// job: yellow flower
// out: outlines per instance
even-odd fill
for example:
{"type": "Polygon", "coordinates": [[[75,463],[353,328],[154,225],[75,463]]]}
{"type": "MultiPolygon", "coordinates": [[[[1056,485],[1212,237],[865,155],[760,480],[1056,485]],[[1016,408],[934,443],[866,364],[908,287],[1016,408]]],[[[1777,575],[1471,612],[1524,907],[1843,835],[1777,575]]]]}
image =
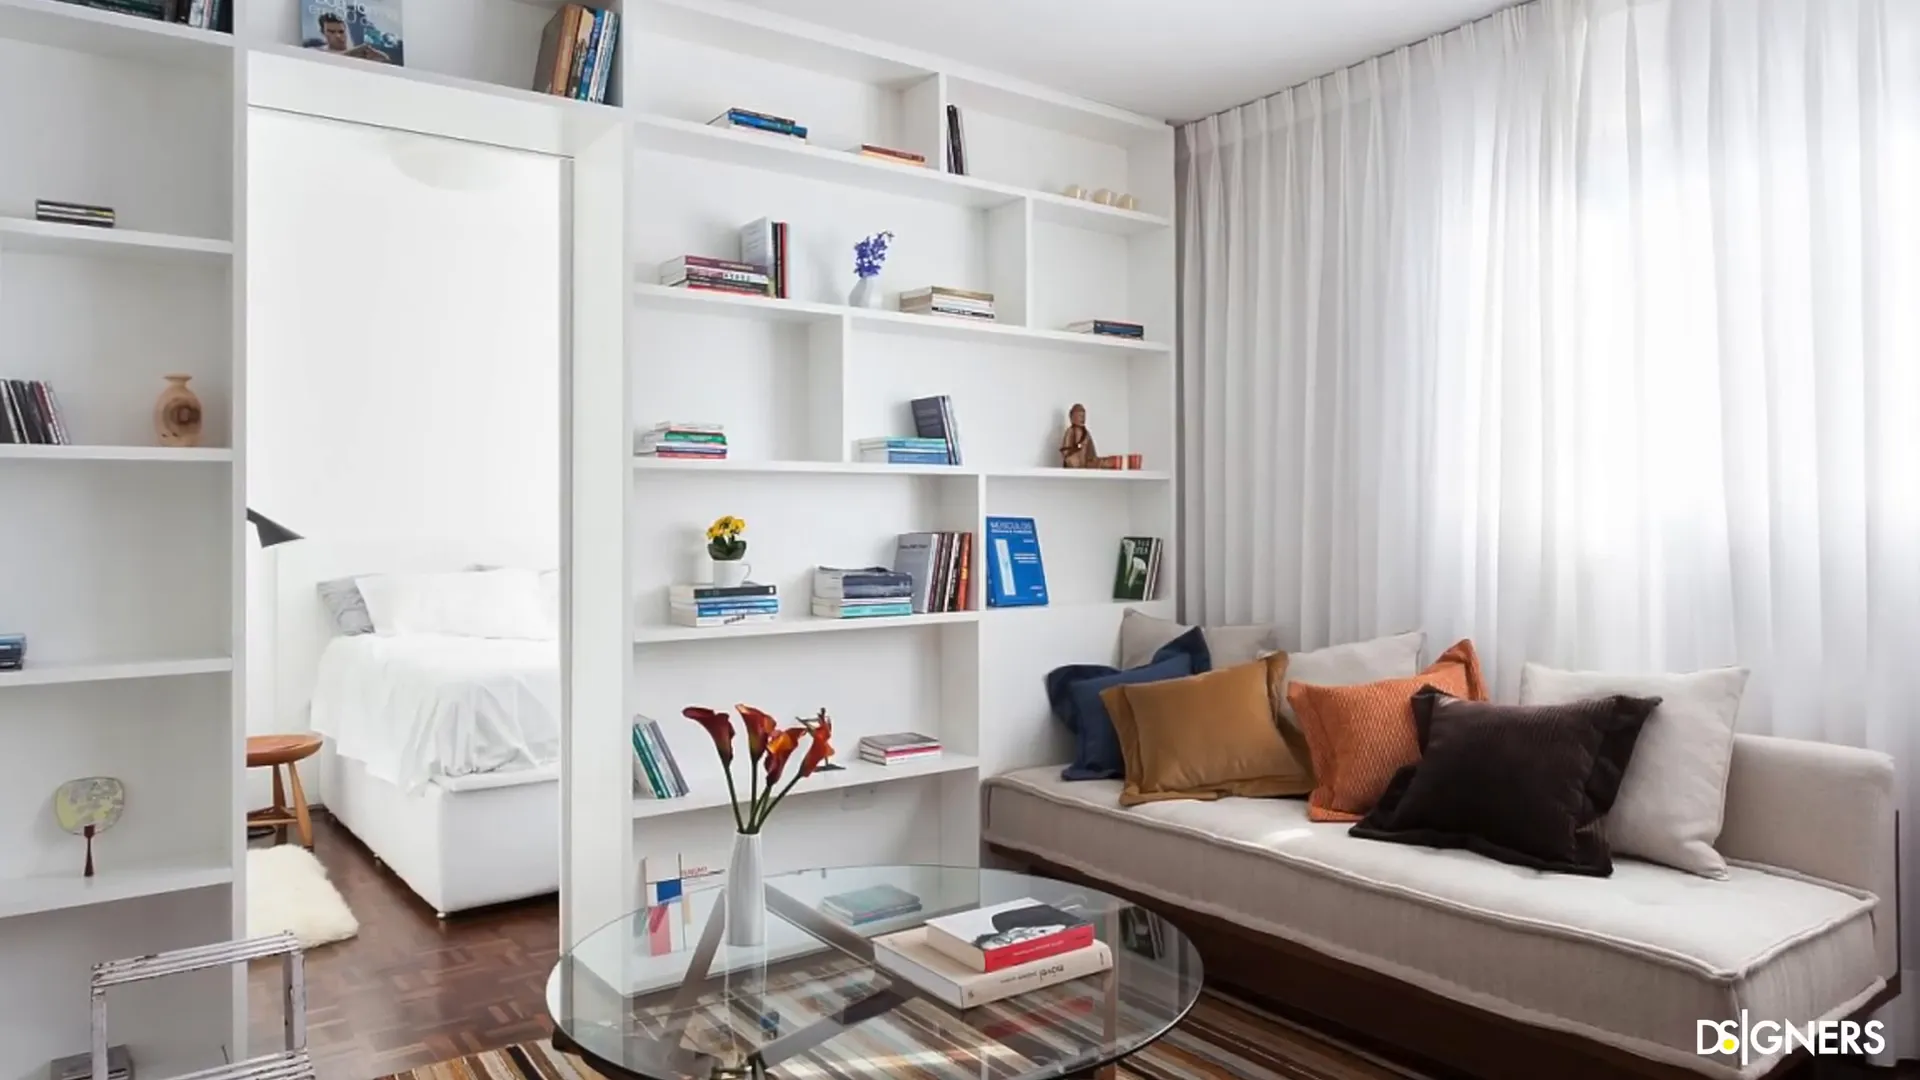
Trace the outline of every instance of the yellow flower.
{"type": "Polygon", "coordinates": [[[707,531],[708,539],[713,540],[736,537],[745,532],[747,525],[744,520],[729,515],[717,518],[707,531]]]}

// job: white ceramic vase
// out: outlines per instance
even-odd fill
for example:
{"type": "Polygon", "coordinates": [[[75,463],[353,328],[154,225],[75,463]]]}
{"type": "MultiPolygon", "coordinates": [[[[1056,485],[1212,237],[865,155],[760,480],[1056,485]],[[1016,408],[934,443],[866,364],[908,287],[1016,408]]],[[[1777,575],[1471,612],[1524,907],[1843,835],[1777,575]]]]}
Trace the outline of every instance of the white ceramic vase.
{"type": "Polygon", "coordinates": [[[882,293],[876,276],[860,277],[848,297],[849,307],[876,309],[881,307],[882,293]]]}
{"type": "Polygon", "coordinates": [[[726,908],[726,942],[730,947],[752,948],[764,945],[766,938],[766,907],[764,893],[764,874],[760,833],[736,833],[729,865],[725,896],[726,908]]]}
{"type": "Polygon", "coordinates": [[[712,564],[712,577],[714,586],[731,587],[741,585],[747,581],[751,573],[751,564],[741,559],[729,560],[713,559],[712,564]]]}

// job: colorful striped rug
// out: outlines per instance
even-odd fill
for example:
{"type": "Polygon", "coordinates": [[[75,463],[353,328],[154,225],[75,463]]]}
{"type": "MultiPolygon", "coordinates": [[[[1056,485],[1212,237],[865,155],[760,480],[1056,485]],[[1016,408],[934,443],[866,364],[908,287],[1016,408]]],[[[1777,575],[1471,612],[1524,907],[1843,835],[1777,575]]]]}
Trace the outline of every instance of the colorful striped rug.
{"type": "MultiPolygon", "coordinates": [[[[1178,1029],[1120,1066],[1121,1080],[1420,1080],[1420,1074],[1390,1064],[1369,1053],[1314,1032],[1264,1010],[1209,991],[1178,1029]]],[[[542,1041],[464,1057],[396,1074],[387,1080],[602,1080],[600,1075],[542,1041]]]]}

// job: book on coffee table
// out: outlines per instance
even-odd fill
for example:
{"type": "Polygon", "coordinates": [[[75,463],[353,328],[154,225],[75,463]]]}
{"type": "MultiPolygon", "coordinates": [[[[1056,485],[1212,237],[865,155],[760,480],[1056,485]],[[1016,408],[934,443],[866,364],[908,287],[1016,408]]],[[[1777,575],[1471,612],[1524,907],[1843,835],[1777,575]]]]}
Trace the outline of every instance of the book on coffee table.
{"type": "Polygon", "coordinates": [[[926,925],[928,945],[978,972],[991,972],[1079,949],[1094,942],[1094,928],[1087,920],[1056,907],[1030,899],[1022,899],[930,920],[926,925]]]}
{"type": "Polygon", "coordinates": [[[1104,972],[1112,966],[1112,954],[1106,943],[1094,941],[1068,952],[984,972],[973,969],[930,945],[928,927],[918,927],[873,939],[875,963],[882,971],[903,979],[944,1004],[957,1009],[967,1009],[1037,989],[1104,972]]]}

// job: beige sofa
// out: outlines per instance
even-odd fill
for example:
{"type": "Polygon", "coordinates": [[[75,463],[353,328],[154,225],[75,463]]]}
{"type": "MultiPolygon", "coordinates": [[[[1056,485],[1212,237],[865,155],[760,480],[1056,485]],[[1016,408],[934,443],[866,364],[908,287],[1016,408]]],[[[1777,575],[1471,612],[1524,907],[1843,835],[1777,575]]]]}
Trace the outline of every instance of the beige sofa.
{"type": "Polygon", "coordinates": [[[1543,1077],[1697,1074],[1750,1080],[1788,1063],[1780,1057],[1703,1056],[1697,1052],[1697,1020],[1739,1018],[1803,1021],[1854,1016],[1897,990],[1896,829],[1892,763],[1885,755],[1823,744],[1744,735],[1736,741],[1723,832],[1716,847],[1734,864],[1723,882],[1624,858],[1605,879],[1534,872],[1466,853],[1367,841],[1348,836],[1347,826],[1309,823],[1301,799],[1171,801],[1122,810],[1117,781],[1062,782],[1056,765],[990,779],[984,797],[983,839],[1005,859],[1093,880],[1149,902],[1192,930],[1211,972],[1322,1016],[1342,1029],[1373,1035],[1426,1059],[1486,1076],[1543,1077]],[[1274,945],[1272,960],[1249,964],[1245,951],[1263,941],[1274,945]],[[1462,1036],[1478,1022],[1493,1034],[1462,1036]]]}

